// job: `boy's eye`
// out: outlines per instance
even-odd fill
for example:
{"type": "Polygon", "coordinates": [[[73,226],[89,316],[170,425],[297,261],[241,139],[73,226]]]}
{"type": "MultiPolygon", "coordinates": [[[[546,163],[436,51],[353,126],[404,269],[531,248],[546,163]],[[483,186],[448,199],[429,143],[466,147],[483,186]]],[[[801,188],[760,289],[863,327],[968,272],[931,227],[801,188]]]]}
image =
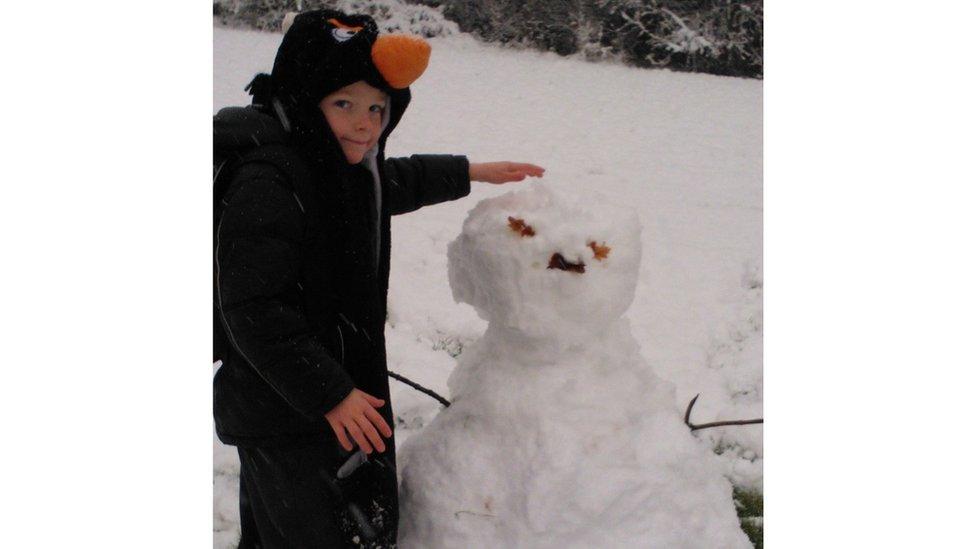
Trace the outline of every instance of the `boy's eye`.
{"type": "Polygon", "coordinates": [[[334,103],[335,106],[342,109],[347,108],[352,104],[349,101],[345,100],[336,100],[334,103]]]}
{"type": "Polygon", "coordinates": [[[370,111],[373,112],[381,113],[384,111],[385,107],[386,106],[382,105],[376,104],[378,105],[373,105],[370,107],[370,111]]]}

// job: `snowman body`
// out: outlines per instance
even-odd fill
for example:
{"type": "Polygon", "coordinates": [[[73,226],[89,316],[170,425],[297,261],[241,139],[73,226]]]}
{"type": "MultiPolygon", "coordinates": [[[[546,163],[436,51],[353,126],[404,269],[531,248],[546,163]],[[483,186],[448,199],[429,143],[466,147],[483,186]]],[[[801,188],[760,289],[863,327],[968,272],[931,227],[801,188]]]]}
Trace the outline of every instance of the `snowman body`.
{"type": "Polygon", "coordinates": [[[620,547],[703,548],[752,547],[738,525],[729,482],[722,477],[716,457],[691,435],[676,406],[673,386],[656,376],[643,359],[624,313],[633,299],[640,261],[640,227],[634,212],[553,192],[542,184],[530,189],[482,201],[469,214],[460,236],[449,247],[450,281],[456,300],[471,304],[489,324],[485,336],[464,350],[448,382],[453,405],[441,412],[425,429],[404,443],[399,459],[402,471],[400,545],[405,548],[554,547],[620,547]]]}

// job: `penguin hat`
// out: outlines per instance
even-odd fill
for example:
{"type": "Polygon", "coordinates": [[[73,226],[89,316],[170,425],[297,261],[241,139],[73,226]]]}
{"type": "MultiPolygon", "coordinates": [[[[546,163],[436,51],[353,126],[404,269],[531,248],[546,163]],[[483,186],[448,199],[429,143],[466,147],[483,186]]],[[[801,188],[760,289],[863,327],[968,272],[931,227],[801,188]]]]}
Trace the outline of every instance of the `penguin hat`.
{"type": "Polygon", "coordinates": [[[316,104],[325,96],[343,87],[358,81],[363,81],[395,98],[409,99],[409,87],[426,69],[430,54],[430,45],[418,36],[391,34],[380,36],[375,21],[367,15],[350,15],[334,10],[315,10],[297,14],[289,13],[283,22],[284,37],[276,55],[272,75],[273,94],[287,106],[316,104]]]}
{"type": "Polygon", "coordinates": [[[380,35],[375,21],[367,15],[349,14],[334,10],[314,10],[286,16],[282,25],[284,36],[278,50],[271,74],[258,74],[248,87],[255,105],[271,108],[294,143],[306,151],[306,156],[321,165],[322,169],[343,169],[336,161],[345,153],[340,148],[340,141],[326,122],[319,104],[325,97],[343,88],[362,82],[386,94],[387,102],[383,113],[380,135],[376,141],[374,154],[381,160],[386,140],[398,123],[410,101],[410,86],[426,69],[430,54],[430,45],[420,37],[396,34],[380,35]]]}

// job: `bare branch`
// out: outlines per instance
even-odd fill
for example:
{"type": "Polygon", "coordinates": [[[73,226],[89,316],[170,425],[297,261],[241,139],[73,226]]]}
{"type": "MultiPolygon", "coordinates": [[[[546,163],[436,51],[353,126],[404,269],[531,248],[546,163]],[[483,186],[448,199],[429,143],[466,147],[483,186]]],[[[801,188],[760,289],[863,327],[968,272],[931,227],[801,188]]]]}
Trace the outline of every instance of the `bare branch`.
{"type": "Polygon", "coordinates": [[[677,45],[667,39],[652,32],[641,22],[637,19],[633,18],[624,11],[620,10],[619,15],[626,21],[637,28],[640,33],[660,42],[670,47],[677,47],[677,45]]]}
{"type": "Polygon", "coordinates": [[[388,371],[388,376],[405,384],[433,398],[442,404],[445,408],[450,406],[451,402],[434,391],[423,386],[418,383],[412,381],[407,378],[392,371],[388,371]]]}
{"type": "Polygon", "coordinates": [[[684,422],[692,431],[709,428],[722,426],[739,425],[760,424],[764,422],[762,418],[746,420],[719,421],[701,424],[695,424],[691,423],[690,418],[691,410],[700,395],[698,393],[689,403],[684,418],[684,422]]]}

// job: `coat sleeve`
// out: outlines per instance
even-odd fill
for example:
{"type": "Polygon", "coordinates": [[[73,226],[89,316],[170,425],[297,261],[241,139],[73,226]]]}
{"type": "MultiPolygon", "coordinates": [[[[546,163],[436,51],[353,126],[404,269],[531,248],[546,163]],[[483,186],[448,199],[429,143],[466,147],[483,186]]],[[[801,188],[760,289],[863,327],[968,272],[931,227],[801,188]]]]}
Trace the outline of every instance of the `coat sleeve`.
{"type": "Polygon", "coordinates": [[[422,207],[460,198],[470,194],[469,162],[466,157],[451,155],[414,155],[407,158],[391,158],[386,160],[385,167],[388,180],[388,190],[384,198],[388,203],[391,213],[395,215],[414,211],[422,207]]]}
{"type": "Polygon", "coordinates": [[[281,175],[273,166],[257,164],[242,166],[232,183],[216,232],[216,287],[221,321],[234,348],[275,391],[296,410],[310,417],[319,419],[350,393],[354,386],[350,377],[315,335],[299,304],[300,244],[304,230],[304,215],[301,204],[284,182],[281,175]]]}

